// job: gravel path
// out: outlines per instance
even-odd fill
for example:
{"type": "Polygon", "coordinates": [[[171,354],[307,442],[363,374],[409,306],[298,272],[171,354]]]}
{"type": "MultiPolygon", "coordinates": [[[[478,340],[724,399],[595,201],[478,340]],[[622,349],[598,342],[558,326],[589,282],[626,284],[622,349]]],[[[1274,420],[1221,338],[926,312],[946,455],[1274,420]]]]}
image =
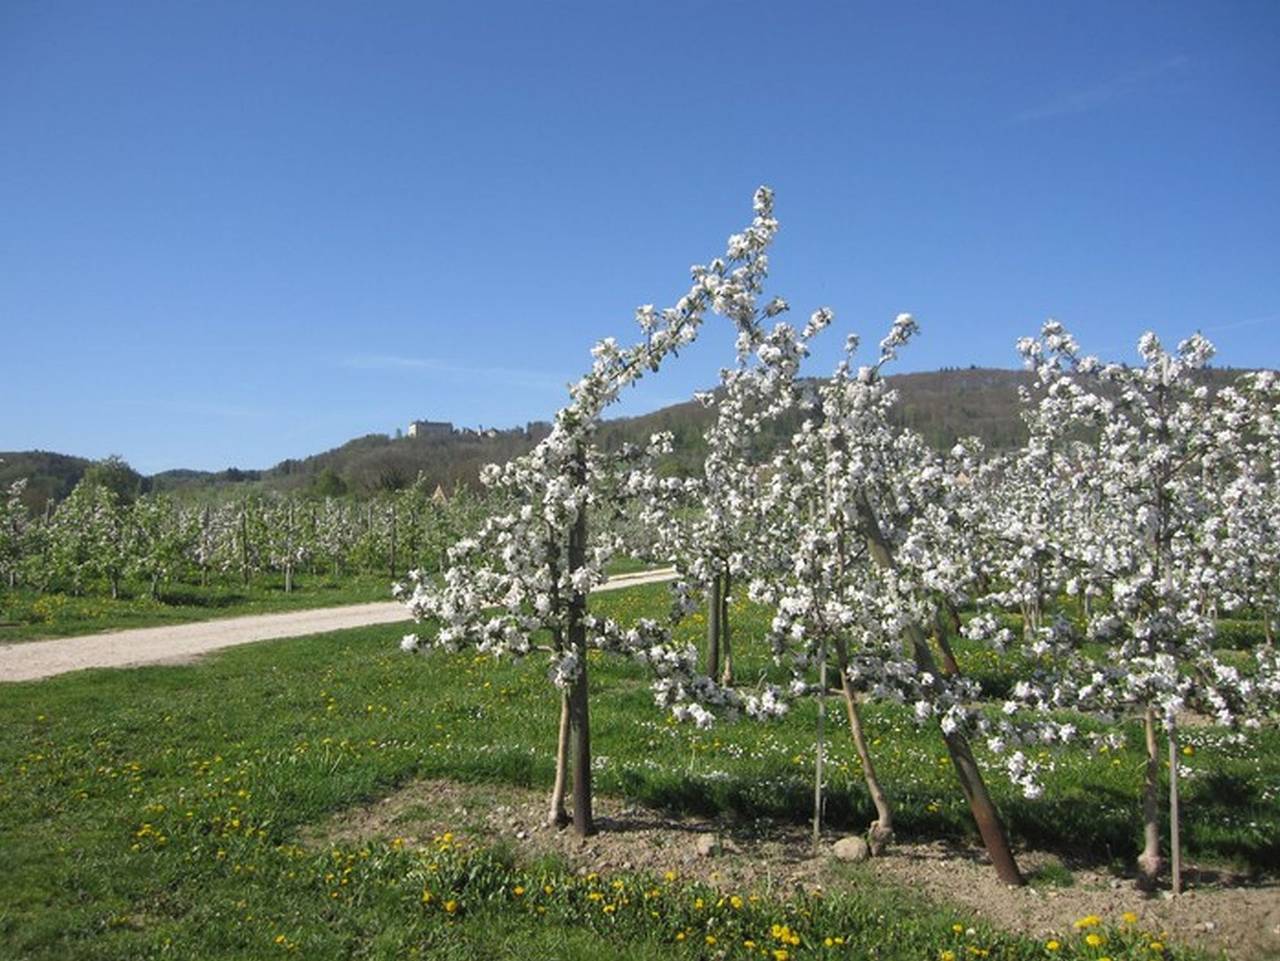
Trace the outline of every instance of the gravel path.
{"type": "MultiPolygon", "coordinates": [[[[408,621],[404,605],[391,601],[280,613],[227,618],[195,623],[125,630],[67,638],[0,646],[0,682],[30,681],[80,669],[104,667],[133,667],[147,664],[188,662],[207,652],[258,641],[322,633],[352,628],[408,621]]],[[[674,579],[671,568],[614,577],[595,590],[599,592],[674,579]]]]}

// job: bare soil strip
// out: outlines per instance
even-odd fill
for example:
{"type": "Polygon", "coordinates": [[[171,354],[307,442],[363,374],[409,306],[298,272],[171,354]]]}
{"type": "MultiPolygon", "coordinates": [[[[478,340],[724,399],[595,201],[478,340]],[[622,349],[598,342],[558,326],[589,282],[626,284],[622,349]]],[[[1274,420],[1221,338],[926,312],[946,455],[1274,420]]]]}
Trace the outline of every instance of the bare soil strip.
{"type": "MultiPolygon", "coordinates": [[[[377,801],[341,812],[302,839],[310,847],[400,837],[408,844],[430,846],[434,837],[449,831],[465,843],[509,845],[523,860],[555,855],[579,872],[668,872],[713,884],[726,892],[784,896],[796,890],[831,892],[852,887],[890,884],[923,894],[935,902],[973,913],[996,927],[1046,939],[1072,934],[1076,920],[1095,914],[1108,924],[1126,928],[1125,912],[1137,915],[1132,925],[1158,940],[1195,945],[1240,961],[1280,957],[1280,888],[1274,880],[1253,884],[1224,873],[1187,869],[1187,889],[1181,897],[1145,896],[1132,883],[1089,864],[1067,864],[1073,883],[1065,888],[1046,883],[1011,889],[999,881],[981,848],[957,842],[894,843],[885,855],[856,865],[842,864],[831,857],[832,836],[815,852],[808,827],[774,822],[682,817],[627,804],[616,798],[597,796],[594,803],[600,833],[583,841],[545,825],[546,794],[512,786],[432,780],[412,783],[377,801]]],[[[1063,861],[1043,851],[1018,850],[1019,864],[1030,873],[1063,861]]]]}
{"type": "MultiPolygon", "coordinates": [[[[391,601],[299,611],[219,619],[196,623],[125,630],[51,640],[0,646],[0,683],[35,680],[86,668],[127,667],[161,663],[187,663],[206,653],[228,647],[267,640],[324,633],[358,627],[409,622],[404,604],[391,601]]],[[[613,577],[595,590],[606,591],[673,579],[675,574],[670,568],[613,577]]]]}

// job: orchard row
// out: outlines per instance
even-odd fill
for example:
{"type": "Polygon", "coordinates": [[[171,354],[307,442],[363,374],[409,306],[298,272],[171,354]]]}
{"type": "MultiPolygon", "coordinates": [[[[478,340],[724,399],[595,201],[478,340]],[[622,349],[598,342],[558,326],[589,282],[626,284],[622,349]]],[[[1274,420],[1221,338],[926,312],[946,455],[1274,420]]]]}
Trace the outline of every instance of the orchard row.
{"type": "MultiPolygon", "coordinates": [[[[656,701],[680,719],[708,726],[719,716],[777,717],[795,700],[839,691],[877,817],[867,833],[873,853],[893,839],[893,813],[859,717],[865,702],[907,703],[919,723],[936,727],[997,872],[1010,884],[1022,881],[982,771],[996,763],[1032,798],[1042,790],[1038,773],[1047,749],[1086,738],[1116,738],[1127,719],[1142,719],[1148,751],[1141,819],[1140,883],[1153,885],[1161,871],[1159,734],[1168,742],[1174,887],[1178,886],[1177,728],[1190,713],[1227,725],[1273,723],[1280,696],[1280,666],[1270,638],[1280,584],[1280,381],[1271,372],[1246,375],[1234,386],[1211,390],[1204,375],[1213,347],[1197,334],[1168,352],[1151,333],[1142,338],[1135,367],[1087,356],[1056,321],[1017,345],[1035,381],[1023,398],[1030,439],[1020,451],[990,453],[971,441],[938,453],[891,417],[896,398],[883,374],[919,331],[911,315],[900,315],[867,363],[858,363],[859,339],[850,334],[836,371],[817,385],[799,375],[813,344],[835,321],[830,309],[818,309],[800,329],[785,321],[786,301],[763,298],[769,248],[777,229],[769,190],[760,189],[751,226],[730,238],[725,256],[693,268],[689,291],[668,309],[639,308],[640,337],[629,347],[604,339],[546,438],[528,455],[488,469],[482,479],[504,508],[448,550],[442,579],[414,571],[399,590],[422,629],[403,640],[405,650],[470,647],[491,656],[543,656],[563,710],[548,820],[565,824],[570,783],[575,831],[592,832],[587,652],[613,653],[651,668],[656,701]],[[736,354],[722,371],[718,389],[699,398],[714,411],[702,472],[677,478],[661,469],[672,439],[658,434],[642,449],[605,450],[594,437],[603,412],[625,388],[693,342],[708,314],[726,317],[737,330],[736,354]],[[587,594],[623,550],[676,561],[671,617],[623,623],[591,613],[587,594]],[[767,639],[786,674],[742,685],[734,675],[727,597],[734,582],[777,610],[767,639]],[[984,702],[979,684],[958,670],[948,639],[961,630],[973,641],[1019,655],[1026,671],[1002,702],[984,702]],[[1267,644],[1225,657],[1214,644],[1219,616],[1225,612],[1253,614],[1268,624],[1267,644]],[[672,628],[707,600],[707,651],[675,642],[672,628]],[[652,536],[644,546],[592,521],[614,515],[632,516],[652,536]],[[780,449],[762,450],[756,441],[782,422],[801,425],[780,449]]],[[[814,811],[820,811],[824,728],[819,722],[814,811]]]]}
{"type": "Polygon", "coordinates": [[[393,579],[409,567],[436,569],[446,546],[476,526],[489,507],[462,488],[449,497],[418,483],[389,496],[362,503],[333,499],[320,501],[282,496],[257,496],[214,506],[194,506],[160,493],[131,500],[90,479],[80,483],[69,496],[42,516],[30,514],[21,501],[22,482],[15,483],[0,500],[0,584],[47,592],[119,594],[125,581],[145,583],[153,597],[167,584],[235,581],[247,585],[259,574],[283,575],[287,591],[300,571],[337,575],[380,572],[393,579]]]}

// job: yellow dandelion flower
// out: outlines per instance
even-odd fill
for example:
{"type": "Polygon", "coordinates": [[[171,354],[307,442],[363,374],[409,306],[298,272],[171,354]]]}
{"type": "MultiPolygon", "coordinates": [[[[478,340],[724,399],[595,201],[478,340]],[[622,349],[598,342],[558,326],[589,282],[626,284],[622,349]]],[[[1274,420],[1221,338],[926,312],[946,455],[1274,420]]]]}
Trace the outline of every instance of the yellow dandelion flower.
{"type": "Polygon", "coordinates": [[[945,950],[939,953],[939,961],[955,961],[955,955],[953,951],[949,950],[945,950]]]}
{"type": "Polygon", "coordinates": [[[1096,933],[1091,933],[1085,937],[1086,943],[1091,947],[1097,947],[1105,942],[1105,938],[1096,933]]]}
{"type": "Polygon", "coordinates": [[[1137,922],[1138,918],[1134,912],[1128,911],[1123,913],[1122,918],[1123,922],[1127,924],[1133,924],[1137,922]]]}
{"type": "Polygon", "coordinates": [[[1163,952],[1164,946],[1162,942],[1158,941],[1154,941],[1149,944],[1149,949],[1154,952],[1163,952]]]}
{"type": "Polygon", "coordinates": [[[457,900],[450,899],[445,902],[443,906],[445,912],[451,915],[456,913],[459,906],[457,900]]]}
{"type": "Polygon", "coordinates": [[[513,890],[514,895],[519,897],[524,895],[526,889],[520,885],[516,885],[513,890]]]}
{"type": "Polygon", "coordinates": [[[1060,950],[1061,946],[1059,941],[1050,939],[1045,945],[1045,947],[1048,951],[1053,952],[1060,950]]]}
{"type": "Polygon", "coordinates": [[[1074,928],[1079,929],[1094,927],[1102,922],[1099,916],[1091,914],[1081,918],[1074,922],[1074,928]]]}

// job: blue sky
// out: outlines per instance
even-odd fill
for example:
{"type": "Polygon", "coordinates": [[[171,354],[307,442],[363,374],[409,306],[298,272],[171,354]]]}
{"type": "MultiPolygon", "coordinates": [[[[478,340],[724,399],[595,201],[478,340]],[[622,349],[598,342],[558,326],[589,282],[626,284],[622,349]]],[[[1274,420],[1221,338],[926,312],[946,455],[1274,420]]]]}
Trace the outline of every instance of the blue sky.
{"type": "MultiPolygon", "coordinates": [[[[1199,328],[1217,344],[1222,365],[1280,366],[1280,7],[1274,3],[869,4],[691,3],[51,3],[8,0],[0,15],[0,450],[36,447],[95,457],[118,452],[140,469],[260,467],[424,418],[498,427],[550,416],[601,336],[631,337],[634,306],[670,303],[686,286],[688,265],[711,258],[750,215],[750,194],[760,182],[774,186],[782,231],[774,249],[772,286],[803,318],[819,304],[838,316],[811,369],[828,370],[848,329],[876,341],[897,311],[913,311],[924,331],[899,369],[1017,365],[1013,342],[1054,315],[1097,354],[1127,360],[1141,331],[1154,328],[1170,344],[1199,328]]],[[[628,395],[618,413],[647,411],[713,383],[731,347],[722,321],[672,367],[628,395]]]]}

